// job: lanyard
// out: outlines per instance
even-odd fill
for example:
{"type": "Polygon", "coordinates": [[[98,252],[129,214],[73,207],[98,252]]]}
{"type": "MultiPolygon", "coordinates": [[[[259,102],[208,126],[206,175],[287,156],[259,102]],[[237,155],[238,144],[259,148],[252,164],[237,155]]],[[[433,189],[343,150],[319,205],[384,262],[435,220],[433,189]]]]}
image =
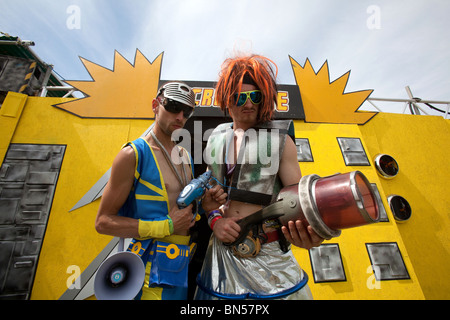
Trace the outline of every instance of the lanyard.
{"type": "Polygon", "coordinates": [[[186,171],[182,160],[181,164],[182,170],[184,175],[184,179],[182,179],[171,158],[167,151],[160,141],[157,138],[153,131],[149,131],[155,141],[161,149],[164,156],[167,162],[176,176],[182,188],[184,188],[187,184],[187,178],[186,171]]]}

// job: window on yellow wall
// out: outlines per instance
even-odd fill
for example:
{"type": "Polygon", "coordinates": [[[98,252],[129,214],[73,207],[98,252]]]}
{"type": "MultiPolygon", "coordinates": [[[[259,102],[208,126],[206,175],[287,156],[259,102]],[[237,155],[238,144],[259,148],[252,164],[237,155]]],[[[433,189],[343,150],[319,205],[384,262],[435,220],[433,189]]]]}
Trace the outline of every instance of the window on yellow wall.
{"type": "Polygon", "coordinates": [[[296,146],[297,150],[297,158],[298,162],[314,162],[311,149],[308,138],[296,138],[295,141],[296,146]]]}

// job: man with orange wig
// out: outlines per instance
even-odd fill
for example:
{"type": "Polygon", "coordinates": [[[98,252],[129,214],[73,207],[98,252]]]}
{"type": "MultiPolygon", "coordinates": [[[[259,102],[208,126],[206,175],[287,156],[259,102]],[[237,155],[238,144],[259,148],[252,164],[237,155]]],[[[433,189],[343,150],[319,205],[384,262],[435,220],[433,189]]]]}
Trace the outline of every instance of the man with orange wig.
{"type": "Polygon", "coordinates": [[[274,202],[279,191],[285,186],[297,184],[301,177],[294,140],[293,120],[273,120],[277,99],[277,88],[276,84],[277,68],[274,62],[260,55],[252,55],[225,60],[216,87],[216,98],[222,110],[229,113],[233,122],[219,125],[210,135],[205,152],[205,159],[215,179],[227,188],[228,196],[227,202],[221,209],[206,213],[213,234],[205,258],[202,270],[197,279],[196,299],[312,299],[311,293],[306,283],[307,277],[298,264],[290,249],[290,244],[307,249],[319,245],[323,240],[309,226],[305,227],[301,221],[290,221],[287,227],[281,227],[272,219],[267,219],[254,224],[249,232],[242,236],[242,227],[239,222],[274,202]]]}

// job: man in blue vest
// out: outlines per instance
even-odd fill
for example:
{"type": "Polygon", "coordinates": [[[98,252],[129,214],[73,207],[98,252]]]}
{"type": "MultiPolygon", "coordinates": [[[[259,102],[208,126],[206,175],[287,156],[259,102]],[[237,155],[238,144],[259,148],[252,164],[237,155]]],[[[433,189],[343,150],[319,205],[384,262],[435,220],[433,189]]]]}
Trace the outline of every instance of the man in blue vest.
{"type": "MultiPolygon", "coordinates": [[[[190,156],[187,151],[174,143],[171,138],[173,132],[184,127],[185,123],[194,111],[195,99],[192,89],[182,82],[169,82],[161,87],[152,103],[155,119],[154,125],[149,134],[125,145],[114,159],[110,178],[104,190],[98,212],[95,227],[99,233],[125,238],[133,238],[148,246],[142,256],[146,267],[146,275],[144,285],[137,298],[153,300],[168,299],[187,299],[187,287],[178,285],[178,280],[171,285],[171,279],[159,279],[161,275],[156,275],[157,280],[149,278],[159,264],[154,260],[158,256],[157,251],[152,249],[156,244],[167,251],[172,248],[167,254],[173,260],[173,252],[178,253],[180,259],[189,259],[184,255],[179,255],[180,252],[190,252],[182,248],[189,248],[190,242],[189,230],[195,223],[192,204],[182,210],[177,207],[176,200],[181,191],[193,177],[193,169],[190,156]]],[[[204,209],[209,210],[219,207],[227,196],[218,186],[206,191],[203,203],[204,209]]]]}

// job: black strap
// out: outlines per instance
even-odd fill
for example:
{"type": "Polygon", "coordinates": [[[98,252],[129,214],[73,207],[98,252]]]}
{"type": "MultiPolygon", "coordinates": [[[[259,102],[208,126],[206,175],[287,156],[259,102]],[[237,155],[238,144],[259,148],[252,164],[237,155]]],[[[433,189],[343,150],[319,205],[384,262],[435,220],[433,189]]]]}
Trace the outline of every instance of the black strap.
{"type": "Polygon", "coordinates": [[[234,200],[238,201],[243,202],[267,206],[271,203],[272,199],[272,195],[268,195],[266,194],[238,189],[232,188],[230,189],[229,198],[230,200],[234,200]]]}

